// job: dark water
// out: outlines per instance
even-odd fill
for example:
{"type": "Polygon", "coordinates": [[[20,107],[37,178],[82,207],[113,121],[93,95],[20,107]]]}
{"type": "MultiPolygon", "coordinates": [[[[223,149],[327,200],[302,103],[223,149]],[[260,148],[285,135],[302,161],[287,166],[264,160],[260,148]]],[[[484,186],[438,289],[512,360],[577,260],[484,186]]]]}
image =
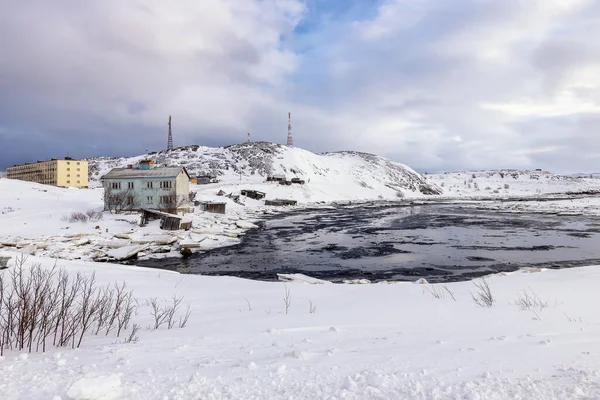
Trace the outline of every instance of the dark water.
{"type": "Polygon", "coordinates": [[[413,206],[387,204],[374,206],[339,206],[334,208],[296,211],[261,221],[261,229],[247,233],[240,245],[214,250],[182,259],[138,261],[138,265],[176,270],[184,273],[237,276],[265,280],[276,280],[278,273],[302,273],[315,277],[335,281],[364,278],[374,281],[387,280],[414,280],[422,276],[431,282],[456,281],[500,271],[511,271],[524,266],[538,266],[560,268],[600,263],[600,219],[595,218],[538,214],[512,214],[477,210],[452,204],[413,206]]]}

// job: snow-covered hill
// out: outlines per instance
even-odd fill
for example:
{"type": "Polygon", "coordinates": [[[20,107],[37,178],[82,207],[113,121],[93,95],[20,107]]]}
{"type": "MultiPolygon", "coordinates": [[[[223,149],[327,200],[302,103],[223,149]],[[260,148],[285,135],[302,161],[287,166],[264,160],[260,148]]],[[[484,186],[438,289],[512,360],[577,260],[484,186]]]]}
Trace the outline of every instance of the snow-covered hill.
{"type": "Polygon", "coordinates": [[[445,196],[456,197],[482,197],[527,196],[555,193],[580,192],[600,190],[600,180],[587,177],[579,177],[555,174],[547,171],[535,170],[493,170],[491,171],[473,171],[435,174],[424,175],[427,181],[442,188],[445,196]]]}
{"type": "Polygon", "coordinates": [[[144,158],[152,159],[157,165],[184,166],[191,174],[216,176],[220,183],[208,185],[211,189],[235,190],[242,186],[267,191],[267,198],[290,197],[303,202],[354,199],[366,199],[411,197],[443,193],[441,189],[405,165],[374,155],[356,152],[338,152],[319,155],[299,148],[292,148],[278,144],[265,142],[253,142],[215,148],[195,145],[128,158],[97,158],[89,160],[91,186],[99,185],[99,179],[112,168],[138,164],[144,158]],[[296,177],[306,180],[306,185],[284,186],[266,182],[266,176],[275,174],[285,175],[289,179],[296,177]]]}

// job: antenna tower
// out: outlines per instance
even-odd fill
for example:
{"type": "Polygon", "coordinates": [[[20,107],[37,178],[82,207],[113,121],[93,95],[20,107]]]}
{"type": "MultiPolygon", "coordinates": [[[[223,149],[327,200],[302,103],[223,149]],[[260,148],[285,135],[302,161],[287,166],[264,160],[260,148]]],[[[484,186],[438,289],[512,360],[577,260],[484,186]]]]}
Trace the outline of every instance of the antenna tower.
{"type": "Polygon", "coordinates": [[[251,141],[250,136],[250,132],[248,132],[247,135],[247,142],[250,142],[251,141]]]}
{"type": "Polygon", "coordinates": [[[291,112],[289,112],[288,115],[288,129],[287,142],[287,146],[292,147],[293,145],[292,129],[291,124],[291,112]]]}
{"type": "Polygon", "coordinates": [[[168,132],[168,139],[167,150],[173,150],[173,142],[171,126],[171,116],[169,116],[168,127],[169,127],[168,132]]]}

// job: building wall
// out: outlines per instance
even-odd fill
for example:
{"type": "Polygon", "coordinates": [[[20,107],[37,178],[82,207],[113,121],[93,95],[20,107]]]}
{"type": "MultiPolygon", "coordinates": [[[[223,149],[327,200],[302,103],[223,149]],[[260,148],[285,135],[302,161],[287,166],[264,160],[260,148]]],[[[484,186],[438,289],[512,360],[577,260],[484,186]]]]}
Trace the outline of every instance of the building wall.
{"type": "Polygon", "coordinates": [[[56,167],[57,175],[57,186],[61,186],[88,187],[88,162],[79,160],[57,160],[57,169],[56,167]]]}
{"type": "Polygon", "coordinates": [[[16,179],[25,181],[34,182],[45,184],[56,185],[56,160],[51,161],[47,161],[16,166],[7,168],[7,177],[11,179],[16,179]]]}
{"type": "Polygon", "coordinates": [[[88,187],[88,162],[79,160],[50,160],[16,166],[7,168],[7,177],[11,179],[15,179],[57,186],[63,186],[88,187]]]}
{"type": "Polygon", "coordinates": [[[180,208],[184,208],[189,207],[189,191],[190,193],[189,187],[190,183],[188,175],[181,171],[176,179],[176,190],[177,202],[180,208]]]}
{"type": "MultiPolygon", "coordinates": [[[[179,208],[189,207],[189,179],[185,173],[181,172],[176,178],[156,177],[130,178],[106,178],[102,181],[105,192],[109,191],[113,194],[125,193],[124,196],[131,196],[133,199],[133,204],[124,209],[138,210],[144,208],[153,209],[157,209],[174,212],[174,205],[178,205],[182,195],[185,194],[184,199],[186,203],[179,208]],[[114,183],[118,188],[113,188],[114,183]]],[[[108,204],[105,203],[105,210],[109,209],[108,204]]]]}

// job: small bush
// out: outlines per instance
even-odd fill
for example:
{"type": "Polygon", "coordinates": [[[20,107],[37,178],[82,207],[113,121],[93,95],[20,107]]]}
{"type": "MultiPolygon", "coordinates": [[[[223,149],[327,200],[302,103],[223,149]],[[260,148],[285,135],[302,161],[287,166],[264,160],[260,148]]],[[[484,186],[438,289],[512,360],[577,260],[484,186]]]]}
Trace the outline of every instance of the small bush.
{"type": "Polygon", "coordinates": [[[445,285],[441,286],[437,285],[433,285],[424,288],[435,298],[438,299],[445,299],[447,294],[448,295],[455,301],[456,301],[456,297],[455,297],[453,292],[445,285]]]}
{"type": "Polygon", "coordinates": [[[79,222],[84,223],[91,221],[99,221],[102,217],[102,212],[98,212],[93,210],[89,210],[84,213],[82,212],[73,212],[68,216],[62,218],[71,223],[79,222]]]}
{"type": "Polygon", "coordinates": [[[135,310],[132,292],[128,292],[125,285],[98,287],[94,275],[88,276],[78,273],[74,277],[62,269],[53,268],[49,269],[42,268],[39,263],[25,270],[26,256],[16,259],[16,265],[8,273],[0,274],[0,357],[7,350],[35,352],[45,352],[48,346],[79,348],[88,333],[98,334],[100,330],[105,330],[106,336],[115,327],[117,337],[127,328],[135,310]]]}
{"type": "Polygon", "coordinates": [[[97,221],[101,220],[103,216],[102,212],[91,210],[87,210],[85,214],[88,218],[89,221],[97,221]]]}
{"type": "Polygon", "coordinates": [[[518,295],[514,302],[518,306],[520,310],[525,311],[533,311],[537,310],[541,311],[548,307],[548,300],[543,300],[533,291],[529,292],[525,290],[518,295]]]}
{"type": "Polygon", "coordinates": [[[472,298],[475,303],[479,306],[484,307],[492,307],[495,301],[495,300],[492,294],[491,289],[488,282],[484,277],[479,281],[473,281],[474,285],[477,289],[475,293],[471,293],[472,298]]]}
{"type": "Polygon", "coordinates": [[[178,297],[174,295],[171,303],[163,306],[159,305],[159,300],[155,297],[150,299],[149,303],[151,308],[150,312],[154,319],[154,324],[149,329],[157,330],[165,323],[168,329],[172,329],[177,324],[179,328],[183,328],[186,326],[191,314],[191,309],[188,304],[185,314],[177,319],[176,315],[178,312],[184,297],[178,297]]]}

